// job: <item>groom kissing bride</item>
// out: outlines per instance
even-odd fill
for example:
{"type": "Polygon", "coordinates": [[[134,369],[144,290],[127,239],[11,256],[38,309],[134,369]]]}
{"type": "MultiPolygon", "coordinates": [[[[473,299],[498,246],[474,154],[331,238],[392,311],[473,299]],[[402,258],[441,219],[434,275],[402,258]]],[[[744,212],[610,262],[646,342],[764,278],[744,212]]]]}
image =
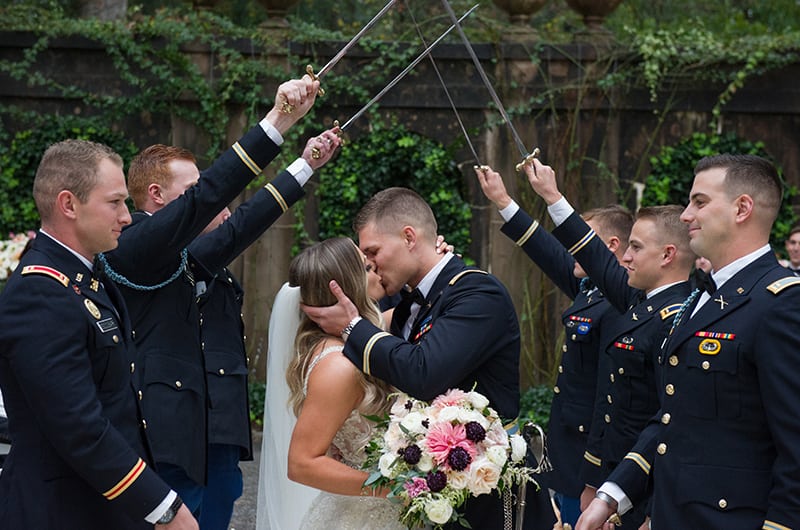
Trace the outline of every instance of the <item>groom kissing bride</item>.
{"type": "MultiPolygon", "coordinates": [[[[441,254],[436,251],[437,224],[431,208],[418,194],[406,188],[389,188],[373,196],[357,215],[354,224],[361,250],[380,278],[387,295],[404,294],[403,299],[395,309],[389,334],[361,315],[356,307],[334,280],[329,286],[337,300],[336,305],[325,307],[302,306],[303,311],[327,333],[343,337],[345,357],[366,375],[378,378],[415,398],[428,401],[452,388],[479,392],[489,399],[489,404],[510,427],[519,414],[519,366],[520,334],[516,312],[506,289],[496,278],[478,269],[467,267],[460,258],[451,253],[441,254]]],[[[465,505],[465,518],[474,530],[499,530],[505,527],[503,500],[497,493],[469,498],[465,505]]],[[[526,493],[526,511],[523,528],[527,530],[551,530],[555,520],[548,493],[529,486],[526,493]]],[[[450,523],[446,529],[463,528],[459,523],[450,523]]]]}

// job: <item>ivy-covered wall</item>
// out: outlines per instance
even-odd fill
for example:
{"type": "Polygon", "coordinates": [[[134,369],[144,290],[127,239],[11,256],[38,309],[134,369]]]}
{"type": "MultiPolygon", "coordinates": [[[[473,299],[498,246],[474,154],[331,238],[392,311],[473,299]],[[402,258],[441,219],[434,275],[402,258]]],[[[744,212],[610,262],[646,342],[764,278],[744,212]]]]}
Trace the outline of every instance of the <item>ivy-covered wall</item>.
{"type": "MultiPolygon", "coordinates": [[[[745,140],[760,141],[780,165],[789,184],[799,184],[800,90],[793,81],[800,73],[800,65],[792,59],[750,65],[745,61],[708,66],[709,76],[659,77],[660,57],[643,43],[638,49],[598,47],[586,44],[545,45],[532,41],[474,45],[528,148],[541,147],[543,161],[556,167],[566,195],[580,210],[620,200],[635,207],[637,186],[649,175],[650,160],[663,146],[676,144],[695,131],[734,133],[745,140]]],[[[110,31],[93,40],[82,37],[42,37],[42,33],[0,32],[0,112],[4,145],[10,145],[11,134],[30,128],[32,115],[101,116],[111,130],[122,133],[139,148],[157,142],[181,144],[204,156],[203,164],[266,111],[279,80],[303,74],[306,64],[323,65],[341,46],[342,42],[286,41],[286,33],[263,33],[260,41],[215,39],[210,21],[198,14],[192,24],[209,24],[207,38],[198,40],[196,30],[182,35],[177,24],[173,41],[154,32],[141,31],[135,38],[110,31]]],[[[500,219],[481,194],[471,168],[474,163],[431,65],[426,61],[382,99],[379,111],[386,122],[394,121],[449,148],[463,176],[463,188],[472,212],[470,247],[460,251],[504,280],[515,299],[524,331],[525,382],[543,382],[552,377],[559,346],[560,312],[568,304],[499,230],[500,219]]],[[[434,55],[481,160],[502,171],[513,194],[533,214],[545,220],[544,209],[513,169],[521,157],[462,45],[443,44],[434,55]]],[[[396,43],[355,48],[323,81],[328,92],[305,122],[287,138],[283,159],[268,168],[271,174],[296,157],[304,140],[337,120],[344,121],[385,84],[419,48],[396,43]]],[[[267,326],[272,299],[286,277],[286,270],[296,238],[298,218],[292,212],[282,218],[235,266],[248,292],[246,317],[250,355],[263,375],[267,326]]],[[[376,117],[366,114],[347,133],[353,140],[369,134],[376,117]]],[[[319,201],[311,196],[301,217],[313,236],[319,201]]],[[[319,183],[314,178],[308,189],[314,193],[319,183]]]]}

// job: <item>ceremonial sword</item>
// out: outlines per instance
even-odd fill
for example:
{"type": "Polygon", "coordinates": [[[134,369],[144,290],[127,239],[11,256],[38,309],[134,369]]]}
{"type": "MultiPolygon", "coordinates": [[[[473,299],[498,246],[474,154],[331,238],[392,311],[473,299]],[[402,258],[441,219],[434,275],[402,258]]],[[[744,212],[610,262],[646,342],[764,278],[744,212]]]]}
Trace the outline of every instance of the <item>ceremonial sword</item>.
{"type": "Polygon", "coordinates": [[[509,116],[487,76],[469,40],[461,27],[451,6],[448,0],[442,0],[443,4],[460,35],[461,38],[484,84],[488,90],[503,119],[507,125],[518,148],[523,158],[521,162],[514,167],[518,173],[526,164],[530,164],[539,154],[538,148],[529,153],[512,123],[509,116]]]}
{"type": "MultiPolygon", "coordinates": [[[[476,4],[459,18],[443,33],[421,53],[402,71],[365,105],[344,123],[339,127],[341,131],[345,130],[357,119],[373,105],[378,101],[392,88],[412,69],[430,53],[437,44],[455,28],[460,27],[458,24],[475,10],[479,4],[476,4]]],[[[334,126],[338,126],[338,121],[334,121],[334,126]]]]}
{"type": "MultiPolygon", "coordinates": [[[[463,135],[476,163],[474,166],[475,169],[488,170],[488,166],[481,165],[480,159],[471,141],[468,133],[465,127],[447,86],[438,68],[435,59],[431,53],[428,57],[449,102],[463,135]]],[[[404,0],[406,7],[417,32],[424,46],[427,46],[425,39],[414,16],[409,4],[409,0],[404,0]]]]}
{"type": "MultiPolygon", "coordinates": [[[[396,0],[389,0],[385,6],[332,58],[319,72],[315,74],[312,65],[307,65],[306,71],[313,80],[318,80],[324,76],[347,52],[351,48],[357,43],[360,39],[396,2],[396,0]]],[[[319,93],[320,96],[324,96],[325,92],[320,86],[319,93]]]]}

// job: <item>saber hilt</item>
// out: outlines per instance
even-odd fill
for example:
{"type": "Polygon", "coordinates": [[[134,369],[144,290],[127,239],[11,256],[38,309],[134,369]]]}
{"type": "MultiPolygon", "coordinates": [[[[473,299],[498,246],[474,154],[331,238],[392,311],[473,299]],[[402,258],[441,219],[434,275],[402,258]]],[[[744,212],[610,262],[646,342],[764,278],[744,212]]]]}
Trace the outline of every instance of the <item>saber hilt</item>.
{"type": "Polygon", "coordinates": [[[516,172],[520,172],[525,165],[532,165],[534,159],[538,158],[540,153],[540,149],[538,147],[533,150],[533,152],[529,154],[519,163],[515,167],[516,172]]]}

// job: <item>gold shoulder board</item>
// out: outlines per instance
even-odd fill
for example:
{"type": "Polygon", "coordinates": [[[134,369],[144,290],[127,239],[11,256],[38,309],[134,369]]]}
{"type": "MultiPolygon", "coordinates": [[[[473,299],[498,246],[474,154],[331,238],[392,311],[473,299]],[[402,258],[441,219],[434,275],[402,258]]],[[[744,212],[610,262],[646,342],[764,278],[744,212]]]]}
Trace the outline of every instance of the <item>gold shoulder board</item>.
{"type": "Polygon", "coordinates": [[[488,272],[477,269],[466,270],[461,272],[456,275],[449,281],[449,285],[453,285],[465,275],[471,273],[475,273],[488,274],[488,272]]]}
{"type": "Polygon", "coordinates": [[[785,289],[792,286],[800,284],[800,277],[794,276],[789,276],[774,282],[767,287],[769,291],[776,295],[785,289]]]}
{"type": "Polygon", "coordinates": [[[69,283],[69,278],[64,274],[52,268],[39,265],[31,265],[23,267],[21,275],[36,274],[44,275],[54,279],[60,283],[65,287],[67,287],[69,283]]]}

